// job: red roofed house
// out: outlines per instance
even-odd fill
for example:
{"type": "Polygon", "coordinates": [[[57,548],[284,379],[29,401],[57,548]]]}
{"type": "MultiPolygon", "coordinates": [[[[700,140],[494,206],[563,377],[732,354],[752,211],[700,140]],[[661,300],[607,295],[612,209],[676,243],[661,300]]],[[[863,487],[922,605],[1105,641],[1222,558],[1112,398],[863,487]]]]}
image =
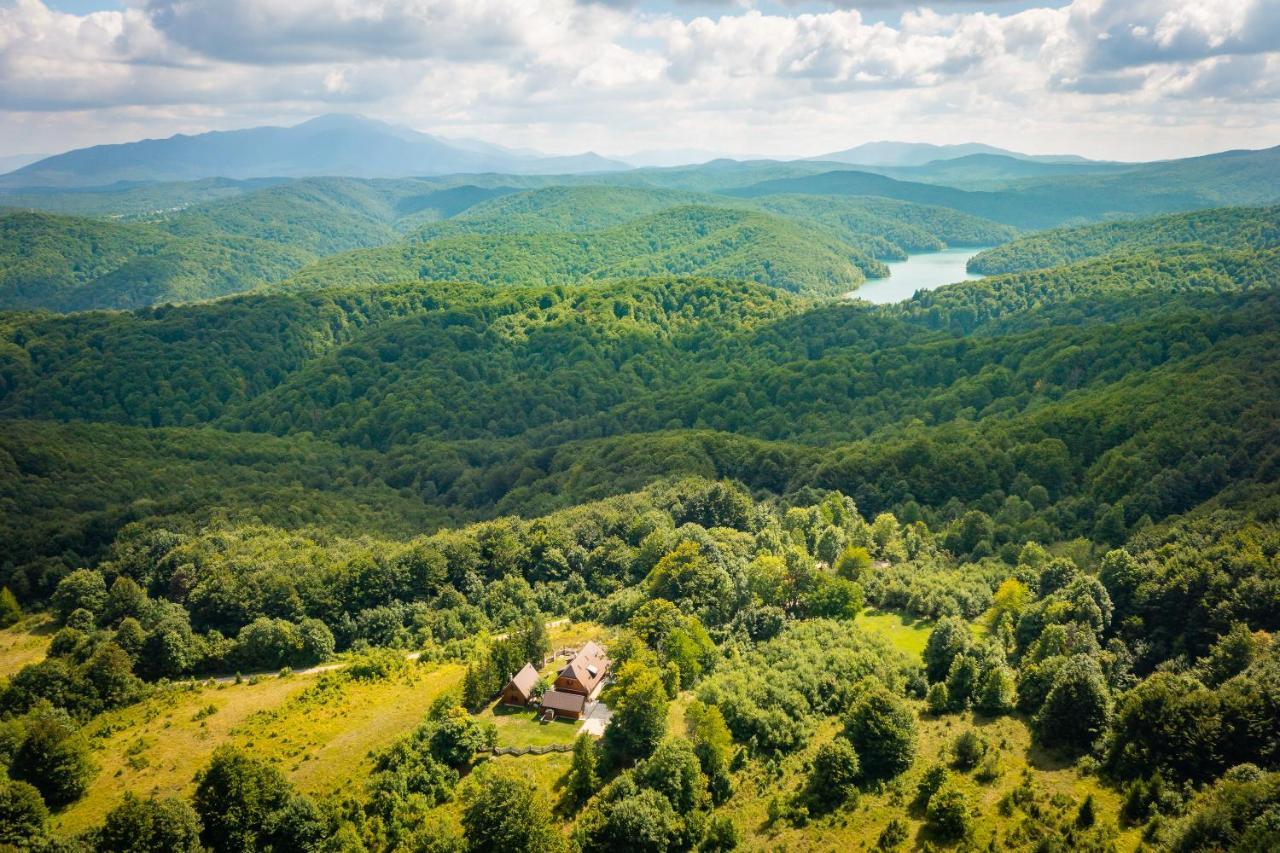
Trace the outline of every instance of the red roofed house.
{"type": "Polygon", "coordinates": [[[538,671],[528,662],[508,683],[504,688],[501,695],[502,704],[517,706],[527,706],[533,696],[533,691],[539,679],[538,671]]]}
{"type": "Polygon", "coordinates": [[[601,646],[594,642],[588,642],[558,674],[553,689],[546,692],[541,699],[542,708],[557,715],[577,719],[583,716],[587,700],[594,697],[602,685],[609,670],[610,662],[601,646]]]}
{"type": "Polygon", "coordinates": [[[554,684],[555,690],[590,696],[594,694],[603,681],[609,670],[610,662],[601,646],[593,641],[587,643],[559,673],[554,684]]]}

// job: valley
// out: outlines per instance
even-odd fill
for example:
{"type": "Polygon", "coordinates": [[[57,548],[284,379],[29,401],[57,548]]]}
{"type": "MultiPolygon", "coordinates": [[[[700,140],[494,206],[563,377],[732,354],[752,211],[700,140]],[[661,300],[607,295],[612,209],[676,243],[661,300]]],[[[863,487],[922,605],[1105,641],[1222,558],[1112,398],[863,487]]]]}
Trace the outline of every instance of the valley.
{"type": "Polygon", "coordinates": [[[143,149],[82,150],[21,167],[0,185],[0,601],[0,847],[21,850],[591,851],[638,850],[1264,850],[1272,845],[1280,777],[1280,174],[1276,148],[1150,163],[1099,162],[986,149],[875,145],[817,160],[720,161],[655,169],[472,147],[426,156],[440,140],[387,125],[330,119],[281,130],[309,134],[312,156],[275,171],[235,141],[273,135],[148,141],[143,149]],[[349,135],[395,162],[437,166],[353,167],[349,135]]]}

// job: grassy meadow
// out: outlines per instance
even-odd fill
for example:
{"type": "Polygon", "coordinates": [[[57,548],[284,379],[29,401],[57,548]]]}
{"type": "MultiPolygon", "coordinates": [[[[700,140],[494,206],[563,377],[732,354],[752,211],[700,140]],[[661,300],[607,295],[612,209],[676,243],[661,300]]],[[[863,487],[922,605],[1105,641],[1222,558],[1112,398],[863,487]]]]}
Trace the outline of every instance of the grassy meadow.
{"type": "Polygon", "coordinates": [[[215,747],[228,742],[275,763],[301,791],[322,795],[359,782],[370,771],[369,753],[383,748],[418,724],[438,696],[459,685],[465,668],[458,664],[426,664],[411,666],[404,674],[384,681],[360,682],[337,672],[262,678],[239,684],[175,686],[142,703],[99,718],[88,732],[100,770],[87,795],[56,817],[56,830],[69,835],[99,823],[125,791],[160,796],[191,794],[195,774],[206,765],[215,747]]]}
{"type": "MultiPolygon", "coordinates": [[[[87,795],[55,817],[55,831],[67,836],[97,825],[127,790],[142,796],[190,795],[196,773],[206,765],[215,747],[228,742],[276,764],[300,791],[319,796],[361,784],[371,768],[370,756],[419,724],[440,694],[459,688],[466,668],[460,663],[412,663],[404,673],[383,681],[357,681],[338,671],[251,678],[239,684],[213,683],[171,685],[142,703],[100,716],[87,730],[99,772],[87,795]]],[[[512,711],[495,705],[481,714],[497,726],[500,746],[540,745],[573,742],[579,722],[539,723],[531,711],[512,711]]],[[[43,656],[50,637],[46,622],[31,619],[0,632],[0,648],[6,673],[43,656]]],[[[605,629],[595,623],[554,623],[548,631],[554,649],[607,638],[605,629]]],[[[567,768],[568,754],[514,757],[551,788],[567,768]]],[[[563,660],[545,665],[544,673],[553,674],[563,660]]]]}
{"type": "MultiPolygon", "coordinates": [[[[775,763],[753,761],[737,776],[735,793],[725,808],[742,828],[745,848],[794,851],[875,850],[879,836],[891,819],[904,817],[904,807],[913,801],[917,783],[932,763],[950,763],[950,742],[967,727],[976,727],[998,753],[999,777],[980,781],[974,772],[951,771],[968,791],[979,811],[972,838],[964,843],[964,849],[1001,849],[1035,847],[1035,841],[1021,836],[1024,813],[1021,806],[1004,809],[1001,804],[1023,784],[1028,769],[1035,803],[1026,807],[1060,814],[1065,821],[1073,818],[1082,800],[1092,793],[1099,823],[1116,825],[1121,801],[1118,793],[1033,747],[1026,721],[1011,717],[985,719],[973,714],[932,717],[920,706],[919,752],[912,768],[877,792],[863,793],[829,815],[811,817],[804,826],[769,819],[770,802],[775,796],[780,801],[804,784],[812,758],[819,746],[833,738],[840,727],[839,720],[828,720],[806,750],[775,763]]],[[[921,808],[912,806],[905,810],[910,827],[906,849],[948,845],[929,835],[921,808]]],[[[1140,839],[1137,830],[1117,833],[1116,844],[1120,850],[1135,850],[1140,839]]]]}

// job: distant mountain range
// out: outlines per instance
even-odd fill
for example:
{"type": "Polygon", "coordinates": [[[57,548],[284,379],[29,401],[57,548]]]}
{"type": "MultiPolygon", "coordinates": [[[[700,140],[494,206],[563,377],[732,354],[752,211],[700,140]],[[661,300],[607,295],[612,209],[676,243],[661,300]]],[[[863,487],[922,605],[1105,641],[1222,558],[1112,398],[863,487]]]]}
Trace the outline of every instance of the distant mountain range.
{"type": "Polygon", "coordinates": [[[212,177],[240,179],[267,177],[298,177],[326,175],[371,178],[493,172],[512,174],[568,174],[626,169],[629,165],[590,153],[568,156],[546,156],[473,141],[451,141],[403,127],[352,115],[328,115],[290,127],[263,127],[90,147],[44,158],[0,177],[0,186],[88,187],[124,182],[197,180],[212,177]]]}
{"type": "Polygon", "coordinates": [[[1049,163],[1089,163],[1089,159],[1074,155],[1031,155],[978,143],[967,143],[943,145],[888,141],[866,143],[849,149],[834,152],[807,159],[871,166],[899,167],[908,166],[921,166],[939,161],[952,160],[975,155],[997,155],[1022,160],[1049,163]]]}

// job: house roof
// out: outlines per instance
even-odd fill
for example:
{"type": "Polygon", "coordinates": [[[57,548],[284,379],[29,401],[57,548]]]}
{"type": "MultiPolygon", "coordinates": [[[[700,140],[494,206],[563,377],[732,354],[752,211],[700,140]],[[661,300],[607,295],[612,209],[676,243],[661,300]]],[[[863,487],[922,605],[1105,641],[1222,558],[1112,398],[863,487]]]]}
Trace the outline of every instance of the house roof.
{"type": "Polygon", "coordinates": [[[527,697],[531,695],[532,691],[538,680],[539,676],[538,671],[529,663],[527,663],[516,675],[511,678],[508,686],[513,686],[520,691],[521,694],[527,697]]]}
{"type": "Polygon", "coordinates": [[[569,693],[552,689],[546,692],[541,699],[541,708],[561,711],[581,713],[584,707],[586,697],[580,694],[569,693]]]}
{"type": "Polygon", "coordinates": [[[581,683],[589,694],[599,684],[607,672],[610,663],[604,650],[599,644],[592,641],[585,644],[575,657],[560,671],[559,676],[565,678],[571,678],[581,683]]]}

